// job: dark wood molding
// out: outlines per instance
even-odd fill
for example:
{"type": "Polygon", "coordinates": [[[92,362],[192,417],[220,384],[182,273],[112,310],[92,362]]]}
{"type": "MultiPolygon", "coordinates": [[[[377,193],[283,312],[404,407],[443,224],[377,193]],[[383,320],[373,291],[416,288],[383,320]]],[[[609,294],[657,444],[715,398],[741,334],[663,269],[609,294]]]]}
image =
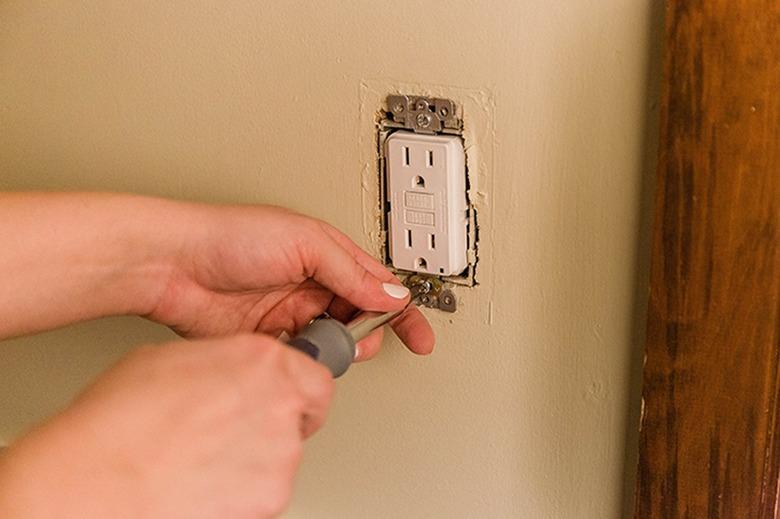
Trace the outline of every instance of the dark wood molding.
{"type": "Polygon", "coordinates": [[[666,6],[664,81],[662,92],[660,153],[656,190],[645,367],[643,377],[643,405],[635,518],[776,518],[780,461],[778,400],[780,356],[780,236],[780,3],[776,0],[668,0],[666,6]]]}

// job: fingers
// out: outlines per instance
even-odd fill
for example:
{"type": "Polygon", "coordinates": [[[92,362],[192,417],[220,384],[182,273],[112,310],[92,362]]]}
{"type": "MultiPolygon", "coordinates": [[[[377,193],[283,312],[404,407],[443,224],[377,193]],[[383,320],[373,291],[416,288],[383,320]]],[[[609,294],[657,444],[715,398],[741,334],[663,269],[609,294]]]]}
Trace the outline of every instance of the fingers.
{"type": "MultiPolygon", "coordinates": [[[[308,356],[271,337],[261,334],[252,334],[227,337],[209,341],[197,341],[193,344],[204,344],[211,358],[203,357],[204,367],[210,373],[222,372],[229,376],[218,379],[222,385],[228,380],[230,388],[235,387],[234,380],[242,381],[243,395],[247,400],[246,409],[257,412],[261,423],[276,422],[275,429],[300,430],[302,438],[308,438],[325,423],[334,390],[334,380],[329,370],[308,356]]],[[[206,372],[197,379],[199,383],[208,378],[206,372]]]]}
{"type": "MultiPolygon", "coordinates": [[[[428,321],[417,307],[412,305],[400,316],[390,323],[396,334],[409,350],[417,354],[426,355],[432,352],[435,341],[434,333],[428,321]]],[[[375,332],[365,339],[357,344],[358,354],[356,358],[356,362],[368,360],[377,354],[381,346],[383,336],[380,329],[375,332]]],[[[353,319],[358,311],[355,307],[345,300],[337,297],[333,299],[327,310],[328,314],[342,322],[346,323],[353,319]]]]}
{"type": "MultiPolygon", "coordinates": [[[[392,323],[393,329],[404,344],[412,351],[417,354],[426,355],[432,352],[435,341],[433,330],[427,320],[417,308],[411,307],[392,323]]],[[[326,232],[330,236],[353,256],[358,263],[378,278],[384,280],[396,280],[395,276],[381,263],[355,244],[351,239],[341,232],[324,222],[323,226],[326,232]]],[[[357,360],[367,360],[376,354],[381,344],[381,333],[365,339],[364,351],[357,360]]],[[[331,315],[340,319],[348,313],[351,318],[354,314],[354,308],[350,308],[346,302],[336,298],[331,305],[332,311],[331,315]]]]}
{"type": "Polygon", "coordinates": [[[264,392],[281,407],[276,419],[286,416],[300,420],[300,429],[303,438],[307,438],[319,429],[325,422],[334,390],[334,380],[329,370],[306,355],[270,337],[263,335],[251,335],[224,339],[223,342],[235,342],[248,345],[255,352],[240,363],[250,363],[247,373],[253,378],[248,383],[262,404],[264,392]]]}
{"type": "MultiPolygon", "coordinates": [[[[391,322],[391,326],[399,338],[410,351],[419,355],[428,355],[433,351],[435,340],[433,331],[427,320],[417,307],[412,306],[391,322]]],[[[380,350],[383,338],[383,329],[380,328],[358,343],[357,348],[356,362],[368,360],[374,357],[380,350]]]]}
{"type": "Polygon", "coordinates": [[[379,328],[364,339],[360,341],[356,344],[356,353],[355,362],[360,362],[368,360],[374,357],[379,351],[381,347],[384,335],[384,328],[379,328]]]}
{"type": "Polygon", "coordinates": [[[414,306],[410,306],[409,308],[391,323],[393,329],[403,343],[413,352],[420,355],[428,355],[433,351],[435,340],[433,331],[429,323],[418,308],[414,306]]]}
{"type": "MultiPolygon", "coordinates": [[[[317,221],[312,227],[313,233],[306,242],[307,247],[303,256],[307,271],[313,279],[336,295],[328,307],[329,314],[342,322],[348,322],[358,310],[381,311],[398,310],[408,303],[409,292],[386,267],[355,244],[350,238],[326,223],[317,221]]],[[[434,345],[434,334],[429,324],[417,307],[409,309],[391,324],[401,340],[413,352],[419,354],[430,354],[434,345]]],[[[382,333],[379,330],[359,343],[357,361],[366,360],[373,357],[381,347],[382,333]]]]}
{"type": "Polygon", "coordinates": [[[304,438],[308,438],[318,430],[325,422],[335,386],[333,377],[328,369],[310,358],[304,354],[285,346],[289,351],[289,355],[284,356],[287,362],[287,372],[290,378],[295,384],[298,391],[303,400],[303,418],[301,426],[301,433],[304,438]]]}
{"type": "Polygon", "coordinates": [[[396,278],[384,265],[361,248],[346,235],[334,227],[322,221],[323,229],[329,236],[351,254],[358,263],[378,278],[384,281],[395,282],[396,278]]]}
{"type": "Polygon", "coordinates": [[[324,223],[307,243],[307,249],[303,255],[307,270],[316,281],[360,309],[378,311],[390,311],[402,308],[408,300],[409,293],[392,274],[383,267],[377,268],[375,261],[353,244],[348,246],[350,251],[343,245],[344,239],[340,237],[341,243],[331,236],[332,231],[324,223]]]}
{"type": "Polygon", "coordinates": [[[340,297],[334,297],[327,309],[327,313],[343,323],[347,323],[361,311],[355,307],[355,306],[346,300],[340,297]]]}
{"type": "Polygon", "coordinates": [[[292,336],[315,317],[321,314],[332,302],[334,297],[332,292],[312,280],[306,280],[293,291],[282,299],[261,317],[256,327],[256,331],[274,336],[278,336],[283,331],[292,336]]]}

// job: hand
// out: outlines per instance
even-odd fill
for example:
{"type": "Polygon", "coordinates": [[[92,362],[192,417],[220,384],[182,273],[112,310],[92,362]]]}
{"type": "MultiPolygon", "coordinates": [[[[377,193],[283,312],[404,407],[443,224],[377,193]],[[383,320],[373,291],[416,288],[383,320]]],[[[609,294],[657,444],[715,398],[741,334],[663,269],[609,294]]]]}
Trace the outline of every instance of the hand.
{"type": "MultiPolygon", "coordinates": [[[[0,286],[0,338],[39,332],[76,322],[112,315],[143,315],[167,325],[186,337],[222,336],[240,332],[259,331],[274,335],[285,331],[291,335],[323,310],[340,320],[348,320],[357,309],[387,311],[402,308],[407,300],[402,291],[400,299],[386,293],[404,289],[387,269],[329,224],[280,209],[260,206],[221,207],[118,194],[84,193],[49,194],[39,193],[0,193],[0,270],[5,276],[0,286]]],[[[417,308],[410,308],[391,325],[411,350],[423,355],[432,351],[434,339],[431,328],[417,308]]],[[[380,331],[358,344],[358,361],[373,356],[380,346],[380,331]]]]}
{"type": "MultiPolygon", "coordinates": [[[[189,337],[221,336],[238,332],[257,331],[276,336],[284,331],[291,336],[313,318],[325,311],[342,322],[347,320],[358,310],[390,311],[401,308],[408,302],[408,296],[398,281],[383,265],[363,251],[346,236],[326,223],[281,209],[270,207],[228,207],[181,205],[175,221],[184,230],[179,234],[185,238],[173,261],[173,267],[157,303],[148,317],[172,327],[179,334],[189,337]]],[[[413,306],[391,324],[404,343],[413,351],[420,354],[431,353],[434,340],[431,328],[418,309],[413,306]]],[[[380,329],[358,345],[358,360],[370,359],[379,349],[382,334],[380,329]]]]}
{"type": "Polygon", "coordinates": [[[4,517],[185,517],[269,517],[280,513],[289,501],[293,477],[301,457],[302,439],[313,433],[325,419],[334,384],[329,371],[304,355],[262,334],[232,338],[148,346],[135,351],[98,379],[69,409],[15,443],[0,462],[0,514],[4,517]]]}

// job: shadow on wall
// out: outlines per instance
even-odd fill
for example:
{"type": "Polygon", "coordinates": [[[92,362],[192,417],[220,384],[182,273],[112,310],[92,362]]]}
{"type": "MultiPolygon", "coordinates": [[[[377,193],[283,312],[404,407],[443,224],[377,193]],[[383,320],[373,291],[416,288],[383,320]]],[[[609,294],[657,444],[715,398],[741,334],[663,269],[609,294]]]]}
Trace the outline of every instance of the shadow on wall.
{"type": "Polygon", "coordinates": [[[638,206],[639,216],[639,226],[636,244],[636,267],[634,285],[634,321],[630,362],[630,374],[627,406],[624,464],[623,517],[633,517],[634,495],[637,472],[640,417],[641,411],[642,372],[645,346],[646,322],[649,291],[649,278],[653,215],[653,204],[660,135],[659,120],[659,109],[663,71],[664,11],[664,2],[660,0],[651,0],[649,4],[649,22],[647,34],[647,55],[645,67],[645,119],[643,127],[643,163],[641,192],[638,206]]]}

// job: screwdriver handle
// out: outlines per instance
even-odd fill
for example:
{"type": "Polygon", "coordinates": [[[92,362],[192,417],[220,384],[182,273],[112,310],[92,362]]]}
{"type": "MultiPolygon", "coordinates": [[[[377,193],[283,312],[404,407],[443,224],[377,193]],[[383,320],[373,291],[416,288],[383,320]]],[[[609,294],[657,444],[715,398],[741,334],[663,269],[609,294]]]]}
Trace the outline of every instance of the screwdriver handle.
{"type": "Polygon", "coordinates": [[[335,379],[345,373],[354,359],[356,348],[356,341],[345,325],[334,319],[325,318],[315,320],[301,330],[299,334],[288,342],[290,346],[308,355],[313,359],[325,365],[331,372],[335,379]]]}

